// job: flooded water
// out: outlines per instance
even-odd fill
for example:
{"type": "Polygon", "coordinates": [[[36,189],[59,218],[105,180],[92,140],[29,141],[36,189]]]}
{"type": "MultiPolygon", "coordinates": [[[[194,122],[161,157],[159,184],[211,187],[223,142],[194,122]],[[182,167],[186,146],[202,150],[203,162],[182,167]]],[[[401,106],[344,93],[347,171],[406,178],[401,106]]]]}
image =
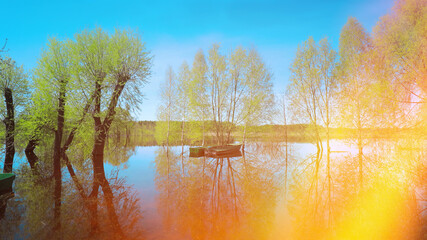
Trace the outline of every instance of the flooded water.
{"type": "MultiPolygon", "coordinates": [[[[316,154],[316,146],[308,143],[293,143],[289,145],[288,162],[287,168],[283,143],[270,144],[254,143],[247,146],[243,156],[228,158],[188,158],[188,147],[137,147],[134,154],[120,168],[120,175],[126,177],[128,183],[137,190],[143,217],[142,221],[147,239],[278,239],[295,234],[292,227],[295,211],[290,213],[288,208],[303,207],[299,201],[307,197],[296,198],[293,194],[304,194],[301,189],[309,186],[310,182],[302,183],[298,181],[308,180],[313,175],[309,173],[310,164],[303,162],[308,161],[316,154]],[[285,177],[287,188],[285,194],[285,177]]],[[[334,189],[339,187],[338,179],[347,173],[339,173],[338,166],[357,156],[357,149],[342,141],[332,141],[332,149],[333,173],[333,194],[343,194],[342,190],[334,189]]],[[[366,148],[366,154],[376,155],[380,149],[366,148]]],[[[372,173],[367,165],[368,177],[373,178],[372,173]]],[[[325,185],[319,190],[325,195],[325,185]]],[[[343,193],[352,194],[351,189],[347,189],[343,193]]],[[[324,175],[325,169],[321,169],[319,175],[324,175]]],[[[324,181],[325,176],[320,176],[320,181],[324,181]]],[[[324,168],[326,160],[320,162],[324,168]]]]}
{"type": "MultiPolygon", "coordinates": [[[[362,176],[358,167],[358,150],[349,141],[331,141],[330,165],[326,153],[318,155],[315,145],[308,143],[290,143],[287,151],[284,143],[249,143],[241,156],[228,158],[189,158],[188,146],[159,146],[123,148],[117,152],[124,156],[119,159],[111,154],[105,167],[115,196],[115,206],[125,234],[129,239],[417,239],[425,235],[426,209],[426,142],[412,141],[375,141],[364,147],[362,176]],[[363,175],[363,186],[359,181],[363,175]]],[[[8,201],[2,227],[3,235],[20,239],[42,239],[48,236],[52,200],[47,193],[51,185],[31,185],[23,170],[15,185],[15,197],[8,201]]],[[[87,238],[89,217],[71,179],[63,168],[65,175],[63,205],[65,209],[63,215],[64,239],[87,238]]],[[[91,162],[82,161],[78,174],[85,188],[90,189],[91,176],[83,177],[91,162]]],[[[100,199],[101,226],[108,228],[108,220],[102,196],[100,199]]],[[[102,238],[108,238],[108,230],[102,238]]]]}

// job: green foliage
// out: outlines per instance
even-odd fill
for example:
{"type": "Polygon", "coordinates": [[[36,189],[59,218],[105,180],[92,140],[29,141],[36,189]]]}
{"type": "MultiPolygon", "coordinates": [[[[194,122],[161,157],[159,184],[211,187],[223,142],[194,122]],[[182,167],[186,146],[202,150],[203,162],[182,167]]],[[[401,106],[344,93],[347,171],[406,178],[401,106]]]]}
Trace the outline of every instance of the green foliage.
{"type": "Polygon", "coordinates": [[[0,101],[0,114],[3,120],[5,118],[6,108],[4,100],[4,92],[6,88],[11,89],[14,101],[15,115],[16,118],[19,118],[19,114],[23,111],[28,99],[29,93],[28,75],[24,71],[23,66],[18,66],[16,62],[12,59],[8,57],[0,57],[0,90],[2,97],[2,101],[0,101]]]}
{"type": "MultiPolygon", "coordinates": [[[[19,153],[22,148],[22,142],[26,139],[25,128],[25,124],[23,123],[23,119],[25,116],[25,108],[28,103],[28,100],[30,93],[28,78],[28,74],[25,73],[23,67],[18,65],[14,60],[8,57],[0,57],[0,91],[1,95],[0,108],[0,115],[2,122],[6,117],[6,107],[4,94],[6,89],[10,89],[12,93],[13,101],[15,128],[15,145],[19,153]]],[[[3,145],[5,137],[4,135],[3,128],[0,132],[1,146],[3,145]]]]}
{"type": "Polygon", "coordinates": [[[73,69],[76,73],[76,82],[80,87],[86,98],[90,98],[94,82],[101,84],[103,95],[102,93],[101,109],[107,109],[114,92],[114,88],[118,80],[122,78],[126,79],[125,86],[119,100],[118,106],[128,111],[136,111],[139,107],[143,96],[141,91],[151,73],[151,58],[150,54],[145,48],[145,43],[142,42],[138,34],[130,30],[116,30],[114,34],[109,34],[98,27],[97,29],[90,31],[86,30],[79,34],[75,34],[76,41],[71,44],[71,50],[73,53],[73,69]]]}
{"type": "Polygon", "coordinates": [[[381,86],[384,90],[384,105],[389,108],[393,108],[394,114],[388,116],[389,122],[399,127],[405,127],[420,126],[427,128],[426,122],[427,116],[427,105],[426,101],[427,91],[427,64],[427,0],[398,0],[395,4],[391,12],[381,18],[374,28],[374,45],[376,50],[378,66],[376,70],[379,78],[382,79],[381,86]]]}
{"type": "Polygon", "coordinates": [[[251,49],[248,54],[247,58],[248,63],[246,77],[243,84],[247,89],[243,94],[242,100],[243,104],[242,114],[243,116],[242,122],[246,125],[257,125],[270,120],[274,113],[273,111],[274,97],[272,89],[272,75],[269,71],[258,53],[255,49],[251,49]]]}
{"type": "Polygon", "coordinates": [[[322,124],[326,127],[328,132],[331,123],[333,119],[333,107],[336,103],[337,99],[336,91],[337,87],[336,57],[336,53],[331,47],[327,39],[321,39],[318,45],[311,36],[309,39],[299,46],[293,63],[291,67],[291,82],[287,89],[287,93],[292,109],[293,118],[300,120],[297,122],[307,123],[311,129],[306,133],[313,135],[308,139],[313,139],[317,146],[321,145],[321,139],[322,137],[320,125],[322,124]]]}
{"type": "Polygon", "coordinates": [[[191,77],[188,84],[190,86],[188,90],[190,118],[196,120],[201,121],[205,121],[209,113],[209,102],[207,90],[207,74],[208,68],[204,54],[202,50],[199,50],[196,54],[193,61],[193,65],[191,71],[191,77]]]}
{"type": "Polygon", "coordinates": [[[365,127],[369,127],[373,120],[374,112],[371,110],[375,103],[375,93],[371,87],[374,82],[372,65],[372,40],[357,20],[351,17],[343,28],[340,37],[340,49],[339,53],[340,57],[339,70],[340,90],[340,102],[342,103],[341,114],[344,126],[349,127],[354,127],[360,129],[365,127]]]}
{"type": "Polygon", "coordinates": [[[158,113],[158,119],[167,122],[156,126],[158,139],[162,141],[158,136],[167,136],[176,130],[166,123],[175,120],[182,121],[181,134],[185,134],[187,139],[200,139],[203,143],[209,134],[215,133],[218,142],[223,143],[230,141],[231,134],[235,132],[237,125],[256,125],[271,120],[274,98],[272,91],[271,75],[255,48],[248,51],[240,47],[236,49],[228,56],[221,53],[219,45],[213,44],[206,59],[202,51],[198,51],[194,59],[192,69],[184,62],[176,78],[171,67],[167,70],[165,82],[162,86],[161,95],[162,103],[159,107],[158,113]],[[187,121],[192,122],[191,126],[184,125],[187,121]],[[214,129],[208,129],[209,121],[214,129]]]}
{"type": "Polygon", "coordinates": [[[411,90],[419,89],[424,92],[424,97],[427,92],[427,85],[425,79],[427,72],[426,64],[427,58],[427,4],[427,0],[401,0],[396,2],[392,12],[384,16],[377,24],[374,29],[374,42],[377,48],[385,58],[389,66],[395,74],[392,78],[396,81],[407,86],[411,90]]]}
{"type": "Polygon", "coordinates": [[[155,133],[155,138],[158,144],[161,145],[165,145],[169,141],[170,144],[177,145],[181,138],[181,127],[182,123],[178,121],[169,121],[171,122],[163,121],[158,121],[156,122],[155,133]],[[169,140],[167,139],[169,136],[169,140]],[[169,129],[168,127],[169,124],[169,129]]]}
{"type": "Polygon", "coordinates": [[[182,65],[181,65],[177,81],[178,81],[177,92],[177,109],[178,119],[184,121],[186,121],[188,117],[189,113],[189,108],[190,100],[189,96],[191,87],[190,83],[191,75],[190,69],[187,63],[185,62],[184,61],[182,65]]]}

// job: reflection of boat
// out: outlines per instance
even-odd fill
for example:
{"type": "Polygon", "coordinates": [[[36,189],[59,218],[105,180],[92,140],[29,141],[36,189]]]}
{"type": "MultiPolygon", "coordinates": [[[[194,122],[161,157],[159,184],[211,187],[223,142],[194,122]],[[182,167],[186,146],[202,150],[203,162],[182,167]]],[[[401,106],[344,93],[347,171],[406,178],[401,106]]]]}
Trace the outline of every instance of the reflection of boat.
{"type": "Polygon", "coordinates": [[[15,178],[15,175],[12,173],[3,173],[5,174],[0,174],[0,194],[1,194],[13,191],[12,190],[12,185],[15,178]]]}
{"type": "Polygon", "coordinates": [[[240,157],[242,156],[242,152],[239,150],[237,151],[231,152],[223,154],[212,155],[206,154],[207,157],[216,158],[225,158],[240,157]]]}
{"type": "Polygon", "coordinates": [[[205,155],[205,149],[207,148],[203,147],[190,147],[190,157],[201,157],[205,155]]]}
{"type": "Polygon", "coordinates": [[[241,152],[240,152],[242,148],[242,144],[227,144],[229,145],[221,146],[216,146],[205,149],[205,155],[209,157],[231,157],[235,155],[237,155],[241,156],[241,152]]]}

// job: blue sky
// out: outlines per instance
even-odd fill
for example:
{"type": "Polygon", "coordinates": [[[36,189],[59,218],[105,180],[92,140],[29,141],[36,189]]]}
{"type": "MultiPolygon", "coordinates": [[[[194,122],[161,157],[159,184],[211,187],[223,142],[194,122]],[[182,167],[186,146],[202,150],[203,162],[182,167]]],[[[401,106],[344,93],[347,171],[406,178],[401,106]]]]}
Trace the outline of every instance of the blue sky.
{"type": "Polygon", "coordinates": [[[193,57],[198,49],[208,50],[213,43],[220,43],[225,53],[238,45],[257,48],[269,68],[274,76],[273,82],[275,93],[281,93],[286,87],[289,75],[289,68],[298,45],[312,35],[316,41],[326,36],[337,49],[340,31],[350,16],[357,18],[367,30],[371,31],[378,19],[389,12],[393,4],[393,0],[307,1],[303,0],[297,1],[222,1],[94,1],[90,0],[64,1],[17,1],[3,1],[0,5],[2,9],[0,17],[0,44],[7,38],[8,54],[29,71],[35,66],[38,58],[49,37],[72,38],[74,34],[84,29],[99,26],[111,32],[117,27],[137,29],[141,34],[148,48],[154,56],[153,74],[150,79],[150,83],[145,88],[145,100],[141,107],[142,111],[134,117],[139,120],[155,120],[157,107],[159,102],[159,86],[165,75],[168,64],[177,69],[185,59],[190,65],[193,57]]]}

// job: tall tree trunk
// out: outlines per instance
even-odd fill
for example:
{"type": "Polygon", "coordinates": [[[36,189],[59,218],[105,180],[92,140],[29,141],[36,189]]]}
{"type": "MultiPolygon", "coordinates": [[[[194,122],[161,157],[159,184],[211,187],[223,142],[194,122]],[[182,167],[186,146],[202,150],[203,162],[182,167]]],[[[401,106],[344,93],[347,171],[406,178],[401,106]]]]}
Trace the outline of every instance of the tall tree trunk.
{"type": "MultiPolygon", "coordinates": [[[[96,183],[95,187],[101,186],[105,197],[109,218],[111,222],[116,233],[118,233],[120,236],[123,235],[119,224],[114,205],[113,200],[114,197],[112,191],[108,182],[105,175],[104,164],[104,152],[106,136],[105,128],[103,124],[99,124],[95,123],[95,127],[96,131],[95,136],[95,143],[94,148],[92,152],[92,156],[94,171],[94,180],[96,183]]],[[[96,190],[93,188],[94,196],[92,197],[97,198],[96,190]]]]}
{"type": "MultiPolygon", "coordinates": [[[[92,156],[94,175],[94,187],[92,192],[93,194],[92,199],[97,197],[97,189],[100,185],[104,193],[108,213],[110,221],[113,226],[114,232],[117,233],[122,239],[124,236],[117,217],[113,201],[114,197],[110,186],[105,176],[104,165],[104,149],[107,135],[115,115],[115,110],[120,96],[128,79],[124,78],[120,78],[117,82],[112,96],[108,105],[107,114],[103,122],[101,119],[100,115],[101,105],[101,98],[102,90],[99,79],[95,84],[95,100],[94,113],[93,115],[95,132],[94,147],[92,152],[92,156]]],[[[92,232],[98,228],[97,221],[93,226],[92,232]]],[[[98,202],[94,201],[94,211],[96,211],[97,203],[98,202]]]]}
{"type": "Polygon", "coordinates": [[[57,130],[55,132],[54,144],[53,163],[53,172],[55,185],[54,190],[54,230],[58,232],[59,239],[61,236],[61,197],[62,185],[61,162],[61,143],[63,134],[64,126],[65,102],[65,82],[61,82],[61,84],[58,102],[57,130]]]}
{"type": "Polygon", "coordinates": [[[7,112],[7,115],[3,122],[4,122],[6,129],[6,138],[5,143],[6,145],[5,160],[3,172],[8,173],[12,172],[14,155],[15,154],[14,139],[15,124],[14,115],[14,110],[13,97],[12,92],[10,88],[6,88],[4,94],[7,112]]]}
{"type": "Polygon", "coordinates": [[[100,117],[101,105],[101,96],[102,92],[101,88],[100,79],[95,82],[94,102],[94,110],[93,115],[95,132],[94,141],[94,147],[92,151],[93,175],[93,184],[92,191],[90,195],[91,213],[91,234],[95,234],[99,231],[99,226],[97,214],[98,202],[98,194],[100,183],[99,177],[103,178],[102,177],[103,173],[99,173],[99,171],[103,170],[103,162],[102,158],[103,152],[100,146],[98,145],[102,143],[100,137],[102,122],[100,117]]]}

